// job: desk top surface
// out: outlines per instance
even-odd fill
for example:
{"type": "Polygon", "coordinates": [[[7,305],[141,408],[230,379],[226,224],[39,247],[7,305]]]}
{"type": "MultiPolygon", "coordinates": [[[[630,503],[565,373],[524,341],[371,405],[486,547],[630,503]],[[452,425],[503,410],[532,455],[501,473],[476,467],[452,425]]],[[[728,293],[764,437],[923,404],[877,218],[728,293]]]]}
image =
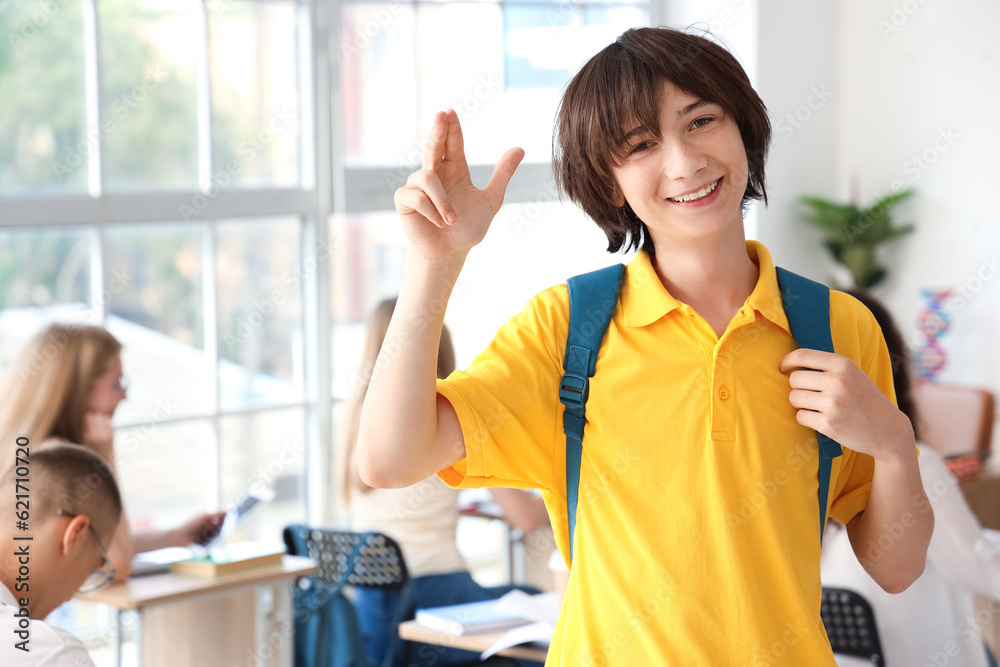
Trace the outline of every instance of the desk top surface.
{"type": "MultiPolygon", "coordinates": [[[[485,651],[506,632],[506,630],[493,632],[456,636],[430,629],[420,625],[414,620],[402,622],[399,627],[399,633],[400,637],[407,640],[479,652],[485,651]]],[[[546,660],[547,653],[545,649],[521,645],[501,650],[498,655],[541,662],[546,660]]]]}
{"type": "Polygon", "coordinates": [[[225,590],[271,583],[283,580],[290,580],[313,573],[317,570],[316,562],[308,558],[285,555],[281,565],[254,568],[215,577],[197,577],[166,573],[134,577],[123,583],[113,584],[95,592],[75,595],[75,599],[106,604],[122,610],[137,609],[167,602],[172,602],[225,590]]]}

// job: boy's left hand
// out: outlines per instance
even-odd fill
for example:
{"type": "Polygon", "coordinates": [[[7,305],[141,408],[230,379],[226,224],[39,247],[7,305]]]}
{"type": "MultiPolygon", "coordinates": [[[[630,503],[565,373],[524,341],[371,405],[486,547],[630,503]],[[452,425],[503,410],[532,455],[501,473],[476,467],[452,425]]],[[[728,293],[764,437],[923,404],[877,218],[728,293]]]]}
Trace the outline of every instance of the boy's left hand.
{"type": "Polygon", "coordinates": [[[797,409],[796,418],[799,423],[820,432],[848,448],[883,460],[901,456],[913,455],[915,444],[913,430],[909,420],[852,360],[837,354],[800,348],[784,356],[779,367],[783,373],[796,368],[789,376],[791,390],[788,401],[797,409]]]}

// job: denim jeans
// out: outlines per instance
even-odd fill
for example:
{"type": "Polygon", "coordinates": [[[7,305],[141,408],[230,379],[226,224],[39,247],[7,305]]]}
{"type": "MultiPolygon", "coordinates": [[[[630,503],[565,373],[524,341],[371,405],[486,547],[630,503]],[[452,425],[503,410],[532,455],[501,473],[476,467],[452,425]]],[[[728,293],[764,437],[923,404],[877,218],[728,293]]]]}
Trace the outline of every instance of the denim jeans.
{"type": "MultiPolygon", "coordinates": [[[[537,589],[514,585],[485,588],[476,583],[467,571],[417,577],[412,580],[414,607],[425,608],[496,599],[515,588],[530,593],[538,593],[537,589]]],[[[369,587],[357,587],[355,591],[354,603],[365,645],[368,662],[374,667],[381,665],[390,639],[399,630],[391,625],[399,598],[398,592],[369,587]]],[[[495,657],[487,662],[478,661],[478,653],[430,644],[408,642],[408,661],[403,660],[403,651],[398,651],[394,667],[455,667],[461,665],[524,666],[540,664],[495,657]]]]}

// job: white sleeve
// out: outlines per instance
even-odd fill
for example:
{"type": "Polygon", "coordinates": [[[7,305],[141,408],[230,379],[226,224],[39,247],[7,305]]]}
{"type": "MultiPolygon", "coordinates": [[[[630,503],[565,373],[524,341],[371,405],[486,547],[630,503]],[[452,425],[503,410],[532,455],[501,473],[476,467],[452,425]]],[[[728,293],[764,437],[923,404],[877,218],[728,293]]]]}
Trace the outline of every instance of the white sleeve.
{"type": "Polygon", "coordinates": [[[34,662],[26,663],[40,667],[96,667],[84,645],[76,636],[61,628],[39,621],[32,621],[32,628],[31,652],[34,662]]]}
{"type": "Polygon", "coordinates": [[[965,500],[957,480],[951,473],[938,453],[925,446],[920,446],[919,466],[924,488],[935,514],[935,524],[928,551],[928,560],[954,585],[972,592],[993,597],[1000,597],[1000,533],[983,528],[965,500]]]}

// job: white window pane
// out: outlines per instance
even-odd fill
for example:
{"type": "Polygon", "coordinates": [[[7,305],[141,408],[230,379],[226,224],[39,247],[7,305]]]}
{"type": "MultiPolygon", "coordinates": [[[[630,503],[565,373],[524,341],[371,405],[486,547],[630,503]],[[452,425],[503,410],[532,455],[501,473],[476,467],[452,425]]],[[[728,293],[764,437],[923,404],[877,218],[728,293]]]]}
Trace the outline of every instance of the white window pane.
{"type": "Polygon", "coordinates": [[[83,47],[84,35],[80,2],[53,3],[1,2],[0,7],[0,35],[4,36],[0,50],[0,134],[0,195],[22,192],[80,191],[86,188],[88,143],[86,139],[85,84],[83,47]]]}
{"type": "Polygon", "coordinates": [[[119,423],[144,422],[155,409],[169,404],[172,417],[210,412],[213,408],[211,389],[212,368],[205,352],[203,314],[203,270],[201,258],[202,225],[173,223],[112,226],[107,230],[105,304],[110,314],[108,327],[123,343],[123,367],[130,380],[127,400],[120,405],[115,419],[119,423]]]}
{"type": "Polygon", "coordinates": [[[90,319],[93,314],[90,302],[90,235],[83,229],[44,229],[17,229],[0,231],[0,304],[0,308],[50,307],[60,304],[75,304],[75,310],[83,311],[72,319],[90,319]]]}
{"type": "Polygon", "coordinates": [[[483,242],[471,251],[458,283],[463,288],[454,290],[448,306],[446,321],[451,330],[459,368],[465,368],[479,352],[486,347],[502,324],[511,316],[523,310],[525,303],[543,289],[566,281],[569,277],[618,262],[627,262],[627,256],[607,254],[607,237],[577,206],[552,199],[540,199],[534,202],[504,205],[494,220],[483,242]],[[517,257],[518,265],[526,270],[510,271],[511,257],[517,257]]]}
{"type": "Polygon", "coordinates": [[[196,0],[101,0],[98,4],[102,160],[105,186],[110,189],[161,188],[192,188],[196,186],[198,173],[196,100],[197,94],[196,58],[198,37],[196,0]]]}
{"type": "Polygon", "coordinates": [[[454,107],[462,124],[467,159],[470,164],[493,164],[509,147],[520,144],[510,143],[504,116],[504,56],[501,11],[497,4],[456,3],[445,5],[421,5],[418,10],[419,49],[417,54],[420,108],[420,127],[423,139],[429,131],[435,112],[454,107]]]}
{"type": "Polygon", "coordinates": [[[223,13],[209,12],[210,28],[213,131],[213,170],[218,182],[239,187],[264,186],[290,186],[299,184],[300,103],[297,72],[296,31],[296,2],[267,3],[242,2],[223,13]]]}
{"type": "Polygon", "coordinates": [[[223,409],[297,401],[303,397],[302,322],[302,285],[318,267],[316,263],[301,261],[301,222],[297,217],[277,220],[227,221],[219,224],[217,230],[217,276],[219,327],[219,380],[223,409]]]}
{"type": "Polygon", "coordinates": [[[418,139],[416,102],[417,90],[413,8],[401,3],[343,3],[342,8],[342,32],[340,42],[345,163],[348,167],[391,165],[407,165],[421,162],[422,146],[418,139]]]}
{"type": "Polygon", "coordinates": [[[393,297],[398,294],[407,252],[407,244],[402,232],[398,216],[394,211],[379,211],[367,213],[330,216],[330,236],[338,239],[330,265],[331,305],[333,316],[333,353],[334,397],[339,400],[347,397],[353,389],[355,375],[358,369],[358,356],[363,346],[364,324],[369,314],[382,299],[393,297]]]}
{"type": "Polygon", "coordinates": [[[517,145],[525,148],[525,162],[548,163],[551,159],[552,133],[559,101],[566,85],[572,77],[592,56],[612,42],[626,29],[643,25],[648,22],[648,11],[644,8],[621,6],[583,8],[575,4],[556,7],[512,5],[504,8],[507,90],[503,117],[507,131],[507,146],[517,145]]]}
{"type": "Polygon", "coordinates": [[[132,530],[170,529],[178,526],[198,514],[216,509],[205,506],[216,481],[208,476],[212,467],[206,464],[214,447],[214,433],[209,420],[170,424],[161,422],[168,417],[163,409],[151,411],[147,416],[147,423],[137,428],[116,429],[114,446],[116,455],[117,475],[132,530]]]}
{"type": "Polygon", "coordinates": [[[271,488],[275,493],[275,499],[258,510],[232,539],[281,542],[281,530],[290,523],[305,522],[304,486],[305,456],[304,423],[304,411],[299,408],[220,418],[220,442],[221,496],[224,506],[238,502],[251,486],[259,485],[271,488]]]}

